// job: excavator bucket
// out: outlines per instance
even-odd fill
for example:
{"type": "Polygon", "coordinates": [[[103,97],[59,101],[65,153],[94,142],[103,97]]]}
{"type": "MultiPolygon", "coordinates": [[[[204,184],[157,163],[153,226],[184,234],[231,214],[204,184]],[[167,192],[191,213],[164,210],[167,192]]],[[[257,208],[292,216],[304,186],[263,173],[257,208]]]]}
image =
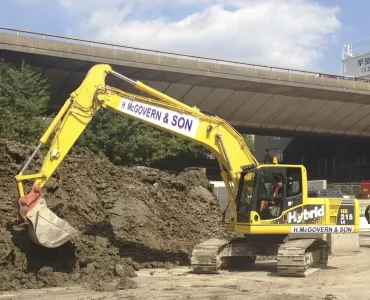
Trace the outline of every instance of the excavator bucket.
{"type": "Polygon", "coordinates": [[[74,228],[67,222],[60,218],[55,214],[47,207],[45,199],[41,198],[33,208],[27,213],[27,217],[30,222],[28,232],[30,239],[35,243],[48,248],[55,248],[60,246],[74,238],[79,235],[79,231],[74,228]]]}

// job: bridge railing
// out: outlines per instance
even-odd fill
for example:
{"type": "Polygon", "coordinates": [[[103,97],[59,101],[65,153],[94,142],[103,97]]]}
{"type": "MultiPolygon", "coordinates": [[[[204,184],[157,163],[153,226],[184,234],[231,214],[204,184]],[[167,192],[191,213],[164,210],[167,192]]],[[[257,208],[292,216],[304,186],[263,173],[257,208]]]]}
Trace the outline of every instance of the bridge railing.
{"type": "Polygon", "coordinates": [[[69,43],[71,42],[85,45],[103,47],[112,49],[130,51],[155,55],[179,58],[192,60],[209,62],[219,64],[231,65],[237,67],[246,67],[256,69],[261,69],[271,71],[285,72],[294,74],[298,74],[306,76],[310,76],[330,78],[341,80],[360,81],[368,83],[370,80],[348,76],[304,70],[262,65],[223,59],[220,59],[202,56],[197,56],[181,53],[176,53],[142,48],[104,42],[60,35],[27,30],[12,28],[4,26],[0,26],[0,32],[9,32],[18,35],[35,36],[39,38],[53,40],[57,40],[69,43]]]}
{"type": "Polygon", "coordinates": [[[35,36],[39,38],[53,40],[57,40],[65,42],[72,42],[92,46],[96,46],[119,50],[123,50],[162,56],[172,57],[192,60],[209,62],[219,64],[231,65],[237,67],[246,67],[256,69],[261,69],[271,71],[276,71],[302,75],[337,79],[338,80],[344,80],[369,82],[370,80],[339,75],[314,71],[303,70],[274,66],[270,66],[230,60],[213,58],[202,56],[197,56],[186,54],[155,50],[130,46],[86,39],[65,36],[54,34],[40,32],[20,29],[12,28],[4,26],[0,26],[0,32],[9,32],[18,35],[22,35],[35,36]]]}

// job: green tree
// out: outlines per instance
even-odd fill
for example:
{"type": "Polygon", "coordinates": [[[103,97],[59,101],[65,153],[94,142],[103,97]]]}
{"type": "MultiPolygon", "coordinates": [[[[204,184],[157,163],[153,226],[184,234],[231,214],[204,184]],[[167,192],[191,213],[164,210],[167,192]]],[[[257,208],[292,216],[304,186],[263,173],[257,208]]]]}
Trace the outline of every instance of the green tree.
{"type": "MultiPolygon", "coordinates": [[[[94,152],[102,152],[111,159],[114,163],[121,164],[138,164],[151,165],[164,159],[175,156],[182,159],[189,161],[196,159],[206,159],[209,152],[205,147],[199,144],[183,139],[130,118],[119,115],[110,111],[101,109],[96,114],[81,136],[77,143],[78,145],[87,147],[94,152]]],[[[254,152],[254,145],[253,136],[249,135],[242,135],[251,151],[254,152]]]]}
{"type": "Polygon", "coordinates": [[[253,154],[255,153],[254,140],[253,135],[246,134],[242,134],[243,137],[247,145],[252,153],[253,154]]]}
{"type": "Polygon", "coordinates": [[[114,113],[106,110],[101,109],[96,114],[91,122],[81,136],[77,144],[81,146],[85,146],[94,152],[102,152],[111,159],[114,163],[123,164],[139,164],[150,165],[155,162],[170,156],[183,156],[189,158],[207,154],[204,148],[187,140],[181,139],[168,133],[137,121],[114,113]]]}
{"type": "Polygon", "coordinates": [[[17,69],[0,59],[0,137],[3,138],[19,141],[25,144],[30,144],[34,145],[41,136],[47,126],[43,118],[46,111],[48,102],[50,97],[46,80],[42,79],[41,75],[35,71],[23,61],[17,69]]]}
{"type": "MultiPolygon", "coordinates": [[[[139,164],[150,165],[170,157],[175,157],[189,161],[196,159],[206,159],[208,152],[202,145],[183,139],[135,120],[102,109],[98,112],[77,141],[77,145],[84,146],[95,152],[103,152],[112,162],[122,164],[139,164]]],[[[43,119],[46,114],[47,106],[50,97],[46,80],[42,79],[40,74],[34,71],[23,61],[17,69],[0,60],[0,137],[19,141],[26,144],[34,145],[42,135],[49,123],[49,118],[43,119]]],[[[253,139],[248,135],[242,135],[253,152],[253,139]]]]}

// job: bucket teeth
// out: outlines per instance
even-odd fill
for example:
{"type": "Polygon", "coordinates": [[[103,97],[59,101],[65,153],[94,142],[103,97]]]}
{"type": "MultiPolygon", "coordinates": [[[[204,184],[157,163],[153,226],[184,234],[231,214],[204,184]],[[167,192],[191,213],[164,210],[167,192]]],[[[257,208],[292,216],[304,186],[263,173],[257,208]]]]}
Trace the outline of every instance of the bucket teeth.
{"type": "Polygon", "coordinates": [[[71,240],[79,235],[79,231],[74,228],[67,222],[60,218],[55,214],[47,207],[45,199],[41,198],[35,206],[27,213],[27,217],[30,222],[28,229],[28,233],[31,240],[35,243],[48,248],[55,248],[60,246],[71,240]]]}

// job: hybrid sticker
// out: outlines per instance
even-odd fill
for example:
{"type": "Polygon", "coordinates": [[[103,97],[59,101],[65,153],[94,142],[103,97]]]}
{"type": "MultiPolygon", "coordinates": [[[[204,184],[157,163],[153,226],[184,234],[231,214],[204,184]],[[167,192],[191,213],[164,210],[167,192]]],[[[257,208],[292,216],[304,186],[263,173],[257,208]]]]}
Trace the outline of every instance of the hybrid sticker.
{"type": "Polygon", "coordinates": [[[179,113],[166,109],[134,101],[122,97],[121,103],[118,109],[123,112],[138,118],[144,121],[163,127],[190,137],[195,137],[198,127],[199,123],[199,119],[191,116],[179,113]]]}
{"type": "Polygon", "coordinates": [[[309,221],[311,222],[316,219],[318,219],[324,216],[325,214],[325,207],[326,206],[323,205],[319,206],[315,206],[311,209],[307,208],[305,208],[300,212],[296,210],[292,211],[289,211],[287,215],[287,221],[289,224],[296,223],[305,223],[305,221],[309,221]]]}
{"type": "Polygon", "coordinates": [[[292,226],[291,231],[291,233],[350,233],[354,231],[354,227],[352,226],[292,226]]]}

